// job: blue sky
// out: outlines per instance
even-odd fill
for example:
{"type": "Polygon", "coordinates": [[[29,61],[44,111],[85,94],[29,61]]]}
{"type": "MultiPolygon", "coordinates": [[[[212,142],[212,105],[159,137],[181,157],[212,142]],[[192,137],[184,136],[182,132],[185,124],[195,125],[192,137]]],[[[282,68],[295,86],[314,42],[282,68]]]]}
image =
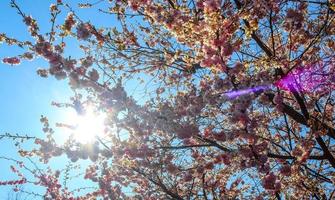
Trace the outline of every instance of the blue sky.
{"type": "MultiPolygon", "coordinates": [[[[36,69],[43,67],[46,68],[48,64],[41,58],[31,62],[25,60],[21,65],[15,66],[11,66],[0,63],[0,122],[0,134],[9,133],[27,134],[33,136],[43,136],[41,129],[42,126],[39,120],[41,115],[45,115],[53,122],[62,119],[67,110],[58,109],[50,105],[52,101],[62,102],[66,102],[73,93],[69,88],[66,81],[58,81],[53,78],[40,78],[36,73],[36,69]]],[[[17,14],[15,9],[11,8],[9,0],[2,0],[0,3],[0,33],[6,33],[7,36],[23,40],[29,40],[33,41],[28,32],[26,27],[22,21],[22,17],[17,14]]],[[[49,5],[55,1],[38,0],[34,1],[28,1],[18,0],[17,2],[25,13],[30,14],[37,20],[42,33],[50,30],[49,13],[49,5]]],[[[17,150],[14,146],[12,141],[8,140],[0,140],[1,149],[0,156],[11,157],[17,159],[17,150]]],[[[0,159],[0,181],[16,179],[16,176],[11,173],[9,167],[12,163],[0,159]]],[[[16,47],[6,45],[2,43],[0,46],[0,58],[18,55],[24,52],[16,47]]],[[[96,18],[90,10],[86,10],[81,16],[86,17],[98,24],[102,23],[106,23],[106,19],[96,18]]],[[[5,199],[10,191],[10,187],[0,187],[0,199],[5,199]]],[[[63,12],[58,20],[64,20],[67,13],[63,12]]],[[[70,1],[73,6],[78,1],[70,1]]],[[[77,53],[71,50],[72,56],[77,53]]],[[[27,148],[31,147],[28,143],[27,148]]]]}
{"type": "MultiPolygon", "coordinates": [[[[27,134],[36,136],[41,134],[41,125],[39,121],[40,115],[45,115],[53,119],[57,119],[62,115],[61,110],[54,109],[51,105],[51,100],[65,100],[72,92],[65,86],[67,82],[61,82],[54,79],[43,79],[38,77],[36,73],[36,69],[46,64],[41,58],[35,62],[23,62],[21,65],[13,67],[0,63],[0,92],[1,96],[0,101],[0,134],[9,133],[27,134]]],[[[9,1],[0,1],[0,6],[1,10],[0,15],[0,32],[5,33],[10,37],[18,38],[23,40],[30,39],[26,28],[23,23],[21,18],[14,9],[10,7],[9,1]]],[[[18,2],[24,9],[28,8],[32,15],[41,18],[41,22],[44,25],[48,24],[48,19],[40,17],[47,15],[50,2],[40,0],[33,3],[26,1],[18,2]]],[[[1,149],[0,156],[19,158],[14,147],[13,142],[9,140],[0,140],[1,149]]],[[[11,163],[0,159],[0,181],[14,179],[18,179],[10,171],[9,166],[11,163]]],[[[13,56],[23,51],[15,47],[11,47],[1,44],[0,49],[0,57],[13,56]]],[[[0,199],[5,199],[10,191],[10,187],[0,187],[0,199]]]]}

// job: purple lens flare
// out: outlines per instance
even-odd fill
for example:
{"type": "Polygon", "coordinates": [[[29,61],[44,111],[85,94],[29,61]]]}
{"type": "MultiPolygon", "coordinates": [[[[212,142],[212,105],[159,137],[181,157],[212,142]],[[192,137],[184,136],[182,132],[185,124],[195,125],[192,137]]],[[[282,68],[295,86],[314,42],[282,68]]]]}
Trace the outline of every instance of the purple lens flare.
{"type": "Polygon", "coordinates": [[[224,93],[229,99],[233,99],[241,96],[253,93],[260,93],[270,89],[273,86],[277,87],[282,90],[288,91],[292,91],[292,87],[297,91],[305,93],[322,93],[327,92],[335,88],[335,73],[333,64],[328,63],[320,62],[315,64],[302,67],[298,67],[279,80],[272,84],[252,87],[250,88],[233,91],[228,92],[224,93]]]}
{"type": "Polygon", "coordinates": [[[303,67],[299,67],[289,73],[284,77],[273,84],[283,90],[290,91],[293,86],[297,91],[305,93],[311,93],[315,92],[317,93],[325,91],[329,91],[329,89],[335,89],[335,84],[334,80],[335,76],[334,71],[332,71],[333,67],[332,64],[325,64],[321,62],[316,64],[303,67]]]}
{"type": "Polygon", "coordinates": [[[232,99],[236,98],[240,96],[246,95],[251,93],[255,93],[262,92],[266,90],[270,89],[270,86],[256,86],[256,87],[245,89],[243,89],[235,91],[226,92],[225,94],[228,98],[232,99]]]}

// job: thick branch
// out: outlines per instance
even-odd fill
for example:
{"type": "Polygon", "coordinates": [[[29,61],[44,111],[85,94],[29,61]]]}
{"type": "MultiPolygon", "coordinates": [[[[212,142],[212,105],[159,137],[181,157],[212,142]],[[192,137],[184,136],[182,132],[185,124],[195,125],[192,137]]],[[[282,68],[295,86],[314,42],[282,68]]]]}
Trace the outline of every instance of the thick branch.
{"type": "Polygon", "coordinates": [[[309,118],[309,114],[306,106],[303,99],[299,94],[295,87],[292,85],[290,85],[290,89],[292,93],[296,99],[304,116],[307,121],[309,118]]]}
{"type": "Polygon", "coordinates": [[[203,141],[208,143],[215,147],[216,147],[226,152],[232,152],[232,150],[225,147],[221,145],[216,142],[206,138],[204,138],[199,135],[198,134],[198,138],[203,141]]]}
{"type": "Polygon", "coordinates": [[[324,153],[324,155],[328,161],[329,161],[333,168],[335,168],[335,159],[329,150],[327,146],[323,140],[319,135],[316,139],[318,143],[322,149],[324,153]]]}
{"type": "MultiPolygon", "coordinates": [[[[308,126],[307,120],[305,119],[303,115],[296,111],[295,109],[288,105],[284,103],[282,104],[283,108],[283,113],[287,114],[287,115],[295,121],[306,126],[308,126]]],[[[331,127],[326,124],[321,122],[317,119],[313,118],[314,121],[319,123],[322,126],[327,129],[328,129],[327,135],[332,138],[335,139],[335,130],[331,127]]],[[[274,94],[270,93],[268,93],[266,94],[270,101],[272,101],[274,97],[274,94]]]]}

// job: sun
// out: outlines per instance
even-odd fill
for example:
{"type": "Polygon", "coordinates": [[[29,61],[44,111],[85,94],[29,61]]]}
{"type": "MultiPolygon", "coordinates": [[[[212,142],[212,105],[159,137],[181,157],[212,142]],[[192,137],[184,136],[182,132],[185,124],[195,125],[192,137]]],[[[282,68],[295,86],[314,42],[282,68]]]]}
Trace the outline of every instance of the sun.
{"type": "Polygon", "coordinates": [[[87,106],[85,109],[85,113],[81,114],[76,113],[78,112],[73,111],[69,112],[68,115],[68,119],[71,123],[71,128],[73,139],[80,143],[90,143],[96,141],[96,138],[104,135],[105,127],[106,114],[103,113],[96,110],[91,106],[87,106]]]}

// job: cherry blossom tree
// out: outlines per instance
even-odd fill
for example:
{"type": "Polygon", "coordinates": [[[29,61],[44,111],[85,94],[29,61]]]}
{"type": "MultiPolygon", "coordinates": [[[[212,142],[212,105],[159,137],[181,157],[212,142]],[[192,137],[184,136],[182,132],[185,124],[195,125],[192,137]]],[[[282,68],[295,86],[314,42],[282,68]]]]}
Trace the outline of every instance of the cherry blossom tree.
{"type": "MultiPolygon", "coordinates": [[[[21,17],[34,41],[22,41],[4,34],[0,35],[1,42],[22,47],[26,51],[21,55],[11,55],[1,61],[16,66],[23,59],[31,60],[42,56],[49,64],[49,68],[37,70],[39,76],[67,80],[76,94],[69,102],[53,102],[56,107],[75,109],[80,114],[85,114],[88,104],[107,115],[105,132],[92,143],[79,143],[72,136],[63,144],[55,139],[53,126],[44,115],[41,119],[46,138],[34,138],[36,148],[32,150],[22,148],[19,152],[23,157],[38,158],[45,164],[56,157],[64,155],[73,163],[88,159],[92,161],[85,171],[82,180],[95,183],[94,189],[83,192],[71,191],[59,181],[63,171],[54,169],[31,171],[35,178],[29,180],[19,172],[25,169],[25,163],[16,162],[20,169],[12,168],[20,179],[0,182],[3,185],[21,185],[31,182],[46,188],[45,199],[266,199],[333,199],[335,194],[335,152],[334,103],[335,70],[334,66],[335,0],[300,1],[293,0],[110,0],[78,4],[81,9],[96,9],[100,17],[117,20],[118,24],[111,27],[100,27],[78,16],[81,10],[69,6],[66,1],[59,0],[50,6],[52,28],[48,33],[40,33],[38,20],[25,13],[30,11],[19,6],[19,2],[12,0],[11,4],[21,17]],[[78,59],[65,53],[68,40],[74,40],[84,55],[78,59]],[[127,85],[138,83],[146,93],[146,98],[138,99],[126,89],[127,85]],[[60,19],[59,14],[68,13],[66,19],[60,19]]],[[[70,122],[56,123],[56,127],[71,128],[70,122]]]]}

